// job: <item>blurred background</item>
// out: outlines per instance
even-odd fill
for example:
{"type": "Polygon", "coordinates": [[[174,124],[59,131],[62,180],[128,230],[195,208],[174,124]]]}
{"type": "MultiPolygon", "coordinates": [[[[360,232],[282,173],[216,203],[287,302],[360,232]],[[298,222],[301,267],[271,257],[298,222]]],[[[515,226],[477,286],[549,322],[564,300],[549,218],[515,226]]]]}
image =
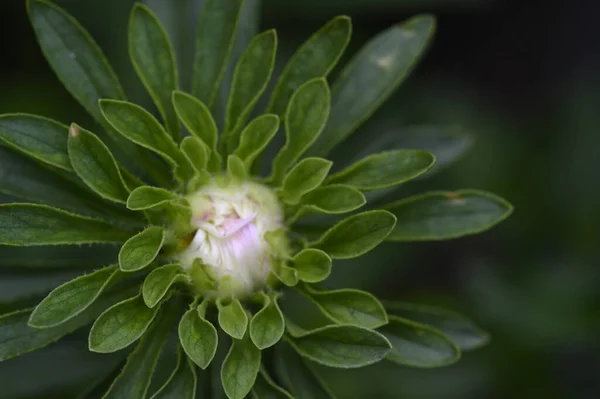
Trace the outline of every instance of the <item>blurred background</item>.
{"type": "MultiPolygon", "coordinates": [[[[280,68],[300,43],[332,17],[343,13],[353,18],[354,34],[343,63],[368,39],[380,31],[415,14],[427,12],[438,16],[438,31],[433,44],[420,66],[349,144],[335,153],[341,160],[381,135],[401,134],[418,126],[458,126],[469,134],[468,151],[450,167],[440,170],[431,178],[413,182],[390,195],[391,200],[431,189],[479,188],[496,193],[512,202],[516,212],[504,223],[482,235],[442,243],[384,244],[366,257],[335,268],[331,285],[367,288],[382,298],[428,303],[460,311],[492,334],[490,345],[465,355],[459,363],[442,369],[420,370],[385,364],[352,371],[323,370],[339,398],[565,398],[600,398],[600,57],[599,2],[595,0],[308,0],[297,1],[265,0],[252,10],[262,29],[277,28],[280,40],[279,54],[280,68]]],[[[0,113],[31,112],[69,123],[92,124],[90,116],[66,93],[42,56],[26,16],[24,0],[0,0],[0,113]]],[[[119,359],[91,355],[70,344],[79,340],[75,335],[70,340],[34,354],[0,364],[0,398],[75,397],[76,389],[62,384],[60,377],[66,373],[88,382],[98,367],[109,371],[119,359]],[[23,367],[32,378],[24,381],[23,367]],[[43,366],[51,358],[55,367],[43,366]]],[[[107,55],[133,101],[149,106],[149,100],[134,72],[127,57],[126,27],[131,0],[55,0],[87,27],[107,55]]],[[[0,305],[43,293],[80,272],[46,268],[42,276],[25,273],[5,256],[0,266],[0,305]]],[[[169,30],[179,54],[180,65],[190,65],[194,31],[201,0],[147,0],[169,30]]],[[[184,86],[190,74],[182,73],[184,86]]]]}

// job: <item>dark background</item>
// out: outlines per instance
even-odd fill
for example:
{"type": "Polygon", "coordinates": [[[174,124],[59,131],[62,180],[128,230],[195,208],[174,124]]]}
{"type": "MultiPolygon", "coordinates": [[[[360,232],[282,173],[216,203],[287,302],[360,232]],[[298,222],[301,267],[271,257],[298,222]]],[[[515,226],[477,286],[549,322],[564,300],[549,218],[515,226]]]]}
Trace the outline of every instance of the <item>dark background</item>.
{"type": "MultiPolygon", "coordinates": [[[[600,77],[600,2],[593,0],[306,0],[298,1],[264,0],[260,11],[261,29],[277,28],[280,39],[280,61],[285,61],[301,42],[333,16],[345,13],[353,18],[354,32],[348,55],[355,51],[366,39],[397,22],[418,13],[431,12],[438,16],[437,36],[421,66],[374,117],[370,131],[396,129],[416,124],[460,125],[473,135],[474,143],[469,152],[454,165],[430,179],[412,183],[395,196],[432,189],[482,188],[499,194],[513,203],[516,212],[505,222],[483,235],[443,243],[385,244],[365,259],[335,268],[333,285],[367,288],[386,299],[416,300],[460,310],[493,334],[490,346],[465,355],[459,364],[436,370],[418,370],[382,364],[356,371],[326,371],[339,398],[600,398],[600,77]]],[[[0,112],[32,112],[67,123],[75,121],[84,125],[91,120],[62,87],[43,58],[30,27],[22,0],[0,0],[0,112]]],[[[57,0],[89,30],[107,55],[132,99],[147,106],[149,102],[127,58],[126,26],[131,0],[57,0]]],[[[57,368],[19,369],[19,360],[0,363],[0,398],[33,397],[34,387],[61,384],[61,372],[88,378],[81,365],[93,365],[97,356],[69,352],[68,342],[36,356],[55,356],[57,368]]],[[[187,11],[196,0],[149,0],[149,5],[156,10],[175,40],[182,63],[190,60],[188,49],[193,40],[192,24],[198,15],[187,11]]],[[[73,275],[65,271],[41,276],[0,273],[0,303],[20,295],[44,292],[73,275]]]]}

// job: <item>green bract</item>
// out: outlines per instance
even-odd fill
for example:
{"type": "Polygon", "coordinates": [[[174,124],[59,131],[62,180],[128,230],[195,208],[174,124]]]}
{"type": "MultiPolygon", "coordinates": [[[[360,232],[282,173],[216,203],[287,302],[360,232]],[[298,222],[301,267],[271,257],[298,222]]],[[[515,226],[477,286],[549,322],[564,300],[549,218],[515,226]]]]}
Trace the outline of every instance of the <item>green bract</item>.
{"type": "Polygon", "coordinates": [[[357,130],[407,76],[427,48],[436,24],[432,16],[418,16],[383,32],[365,44],[331,84],[327,74],[336,66],[350,39],[351,23],[348,17],[336,17],[300,46],[278,78],[272,78],[278,45],[276,32],[270,29],[248,40],[244,52],[236,49],[251,23],[240,0],[206,0],[199,22],[193,68],[192,87],[180,87],[176,58],[167,33],[151,9],[136,3],[129,19],[128,44],[132,64],[158,110],[157,116],[128,100],[114,72],[87,31],[65,11],[45,0],[28,0],[28,13],[42,50],[59,79],[100,125],[88,130],[71,120],[69,126],[39,116],[23,114],[0,115],[0,193],[23,200],[0,205],[0,246],[34,247],[38,257],[15,251],[16,265],[86,268],[86,273],[57,287],[35,307],[0,315],[0,362],[39,349],[89,324],[89,351],[109,354],[127,348],[128,358],[113,374],[97,376],[106,398],[194,398],[197,392],[239,398],[325,398],[334,396],[314,371],[315,364],[339,368],[358,368],[384,360],[415,367],[437,367],[455,362],[462,352],[486,344],[488,336],[462,316],[448,311],[411,304],[380,302],[373,294],[355,289],[325,289],[320,286],[339,260],[360,257],[385,241],[415,241],[451,239],[487,230],[511,214],[512,205],[492,194],[474,190],[428,192],[385,205],[378,209],[360,210],[371,196],[382,198],[392,188],[429,175],[437,157],[447,167],[469,143],[469,138],[448,134],[443,126],[414,131],[405,137],[384,137],[366,148],[376,149],[347,164],[338,165],[326,156],[337,145],[357,130]],[[325,316],[320,326],[311,330],[295,324],[282,299],[290,289],[299,292],[325,316]],[[278,132],[282,137],[280,152],[271,159],[260,159],[278,132]],[[264,93],[269,94],[266,110],[256,107],[264,93]],[[158,358],[170,356],[177,361],[170,366],[158,358]],[[177,348],[166,343],[177,332],[177,348]],[[164,363],[172,369],[156,372],[164,363]],[[273,93],[265,91],[275,79],[273,93]],[[272,166],[261,175],[261,166],[272,166]]]}

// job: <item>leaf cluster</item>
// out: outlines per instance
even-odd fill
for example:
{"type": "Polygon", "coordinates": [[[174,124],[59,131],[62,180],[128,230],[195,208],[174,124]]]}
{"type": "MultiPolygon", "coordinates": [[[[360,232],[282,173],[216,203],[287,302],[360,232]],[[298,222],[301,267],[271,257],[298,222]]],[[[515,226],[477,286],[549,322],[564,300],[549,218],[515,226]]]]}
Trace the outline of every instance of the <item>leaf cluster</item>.
{"type": "Polygon", "coordinates": [[[438,152],[458,148],[456,156],[443,158],[447,164],[464,150],[468,136],[450,136],[446,127],[435,127],[404,142],[401,138],[384,139],[376,150],[332,172],[333,162],[326,158],[332,149],[356,131],[407,77],[427,48],[436,25],[432,16],[418,16],[387,29],[365,44],[330,85],[328,76],[346,49],[352,31],[349,17],[334,17],[298,48],[277,79],[265,112],[255,109],[273,77],[278,35],[272,29],[255,35],[239,55],[234,44],[241,39],[238,28],[245,18],[243,0],[207,0],[199,20],[191,88],[180,87],[175,55],[166,32],[152,10],[141,4],[134,5],[127,30],[131,62],[159,112],[158,117],[128,100],[117,77],[98,46],[84,28],[65,11],[46,0],[28,0],[28,13],[41,48],[61,82],[98,123],[89,130],[72,122],[70,126],[28,113],[0,115],[0,192],[26,201],[0,205],[0,245],[18,247],[39,246],[118,245],[115,261],[58,286],[34,308],[0,315],[0,362],[41,348],[90,323],[89,350],[108,354],[136,344],[102,398],[194,398],[197,391],[223,391],[229,399],[334,397],[314,370],[315,364],[339,368],[358,368],[383,360],[414,367],[436,367],[454,363],[463,351],[482,346],[489,337],[463,316],[448,311],[406,303],[381,303],[373,294],[354,289],[325,289],[320,285],[332,272],[333,260],[360,257],[385,241],[427,241],[453,239],[487,230],[508,216],[513,207],[496,195],[476,190],[440,191],[409,197],[376,210],[363,210],[367,193],[382,192],[428,175],[438,152]],[[274,283],[249,298],[203,298],[190,288],[190,276],[172,257],[192,234],[190,206],[185,197],[218,175],[241,180],[253,179],[272,188],[284,206],[286,230],[271,232],[265,237],[275,251],[281,234],[296,236],[293,252],[275,254],[274,283]],[[321,312],[328,322],[313,330],[296,325],[279,302],[287,287],[300,293],[321,312]],[[173,325],[177,323],[178,361],[171,375],[155,393],[148,390],[173,325]],[[257,175],[263,153],[278,133],[286,137],[265,176],[257,175]],[[218,384],[201,377],[201,370],[216,370],[218,384]],[[315,214],[335,223],[310,225],[315,214]],[[226,104],[219,104],[219,92],[229,87],[226,104]],[[219,105],[225,108],[223,121],[216,117],[219,105]],[[224,80],[228,69],[234,71],[230,82],[224,80]]]}

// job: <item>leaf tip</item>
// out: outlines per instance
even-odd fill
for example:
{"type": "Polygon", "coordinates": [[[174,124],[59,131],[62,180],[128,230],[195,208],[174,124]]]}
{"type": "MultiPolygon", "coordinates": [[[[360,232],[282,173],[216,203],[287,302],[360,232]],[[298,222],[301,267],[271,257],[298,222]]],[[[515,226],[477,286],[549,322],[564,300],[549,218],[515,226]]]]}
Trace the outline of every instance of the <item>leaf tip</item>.
{"type": "Polygon", "coordinates": [[[72,123],[69,128],[69,133],[71,137],[78,137],[80,134],[80,128],[77,124],[73,123],[72,123]]]}

